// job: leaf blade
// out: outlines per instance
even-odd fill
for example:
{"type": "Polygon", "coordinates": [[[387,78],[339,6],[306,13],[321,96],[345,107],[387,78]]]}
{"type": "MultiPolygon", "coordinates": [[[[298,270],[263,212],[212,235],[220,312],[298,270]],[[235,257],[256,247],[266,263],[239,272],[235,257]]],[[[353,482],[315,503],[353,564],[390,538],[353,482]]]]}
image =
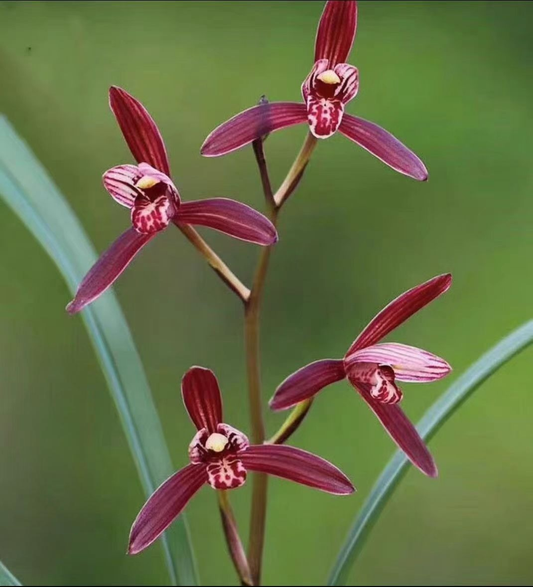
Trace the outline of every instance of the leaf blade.
{"type": "MultiPolygon", "coordinates": [[[[174,471],[146,376],[122,310],[113,292],[109,292],[82,313],[83,319],[120,417],[145,492],[148,496],[174,471]]],[[[45,170],[5,117],[0,117],[0,196],[19,217],[55,263],[73,294],[84,275],[96,260],[96,254],[76,216],[45,170]]],[[[163,547],[172,583],[179,585],[197,585],[197,572],[185,518],[183,514],[165,534],[163,547]]]]}
{"type": "MultiPolygon", "coordinates": [[[[528,346],[533,343],[533,320],[524,324],[500,341],[465,371],[440,397],[429,409],[417,425],[417,429],[423,439],[429,441],[443,425],[480,385],[502,366],[528,346]]],[[[366,539],[391,495],[407,471],[409,462],[402,452],[397,451],[376,482],[354,523],[341,550],[330,574],[327,585],[332,586],[345,585],[350,571],[364,545],[366,539]]]]}
{"type": "Polygon", "coordinates": [[[0,587],[21,586],[21,584],[18,580],[7,568],[0,560],[0,587]]]}

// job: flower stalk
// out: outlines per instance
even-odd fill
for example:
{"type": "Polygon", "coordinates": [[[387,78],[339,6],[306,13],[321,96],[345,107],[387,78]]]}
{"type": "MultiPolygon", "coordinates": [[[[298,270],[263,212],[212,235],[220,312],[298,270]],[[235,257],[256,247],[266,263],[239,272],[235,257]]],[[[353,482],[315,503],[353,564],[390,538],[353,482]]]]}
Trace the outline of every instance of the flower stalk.
{"type": "MultiPolygon", "coordinates": [[[[257,444],[265,442],[265,430],[262,409],[260,360],[260,312],[271,255],[272,246],[262,248],[249,296],[245,303],[245,342],[252,438],[253,442],[257,444]]],[[[267,216],[277,230],[280,209],[299,183],[316,145],[317,139],[309,132],[301,149],[278,191],[273,196],[264,150],[262,137],[254,142],[253,147],[259,169],[268,210],[267,216]]],[[[267,500],[267,477],[263,474],[255,474],[253,481],[253,486],[248,557],[254,586],[260,584],[265,531],[267,500]]],[[[285,428],[280,437],[284,441],[294,432],[304,418],[306,411],[302,416],[294,418],[290,421],[291,430],[285,428]]]]}
{"type": "Polygon", "coordinates": [[[217,490],[218,501],[222,524],[230,555],[242,585],[249,586],[253,585],[248,562],[244,548],[239,534],[236,520],[229,499],[227,490],[217,490]]]}
{"type": "Polygon", "coordinates": [[[204,257],[209,265],[228,287],[245,303],[249,300],[250,291],[215,252],[192,226],[183,224],[177,224],[178,228],[191,243],[204,257]]]}

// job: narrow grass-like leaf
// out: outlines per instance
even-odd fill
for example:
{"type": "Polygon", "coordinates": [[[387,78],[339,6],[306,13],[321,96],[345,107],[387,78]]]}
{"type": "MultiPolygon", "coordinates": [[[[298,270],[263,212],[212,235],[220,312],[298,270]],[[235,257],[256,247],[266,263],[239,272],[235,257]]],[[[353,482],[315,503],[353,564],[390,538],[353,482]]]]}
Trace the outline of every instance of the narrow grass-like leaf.
{"type": "MultiPolygon", "coordinates": [[[[151,494],[173,471],[171,460],[164,438],[161,425],[143,368],[126,321],[116,297],[112,290],[81,313],[115,403],[146,494],[151,494]]],[[[44,248],[60,270],[72,294],[87,271],[96,260],[96,254],[76,216],[43,167],[4,117],[0,117],[0,195],[19,217],[44,248]]],[[[197,578],[193,554],[185,518],[183,514],[167,532],[164,539],[165,554],[172,583],[180,585],[197,585],[197,578]]],[[[64,320],[76,320],[61,309],[57,314],[64,320]]],[[[125,551],[127,540],[128,527],[125,531],[125,551]]]]}
{"type": "MultiPolygon", "coordinates": [[[[428,442],[448,419],[482,383],[507,362],[533,342],[533,321],[529,321],[503,339],[464,372],[433,405],[418,423],[417,429],[422,437],[428,442]]],[[[328,585],[333,586],[345,585],[350,571],[362,549],[366,539],[388,500],[408,469],[409,462],[402,452],[397,451],[378,479],[355,521],[339,554],[329,578],[328,585]]]]}
{"type": "Polygon", "coordinates": [[[5,566],[0,560],[0,587],[19,586],[22,584],[12,574],[5,566]]]}

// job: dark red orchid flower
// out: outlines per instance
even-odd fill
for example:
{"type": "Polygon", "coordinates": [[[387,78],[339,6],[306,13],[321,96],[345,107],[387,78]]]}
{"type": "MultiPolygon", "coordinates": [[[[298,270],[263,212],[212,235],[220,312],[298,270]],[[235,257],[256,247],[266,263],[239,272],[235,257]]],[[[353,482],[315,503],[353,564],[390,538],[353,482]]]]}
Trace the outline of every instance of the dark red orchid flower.
{"type": "Polygon", "coordinates": [[[132,154],[139,165],[126,164],[114,167],[104,174],[103,181],[105,188],[116,201],[130,210],[132,227],[122,234],[98,260],[80,284],[75,298],[67,307],[67,311],[72,314],[78,312],[102,294],[116,280],[137,254],[154,236],[165,229],[171,222],[177,225],[200,225],[209,227],[241,240],[265,246],[271,245],[277,241],[277,232],[271,222],[261,214],[243,203],[224,198],[214,198],[197,201],[182,202],[177,189],[170,177],[170,166],[163,139],[153,119],[141,103],[125,91],[113,86],[110,90],[110,105],[132,154]]]}
{"type": "Polygon", "coordinates": [[[217,380],[212,371],[199,367],[193,367],[185,375],[182,381],[182,395],[185,406],[193,423],[198,431],[189,446],[189,464],[165,481],[147,501],[132,526],[128,554],[137,554],[152,544],[183,510],[188,502],[202,486],[208,484],[214,489],[225,490],[238,488],[245,483],[248,470],[274,475],[335,495],[345,495],[353,492],[354,488],[348,478],[336,467],[322,458],[297,448],[281,445],[251,445],[243,433],[223,422],[222,400],[217,380]]]}
{"type": "Polygon", "coordinates": [[[427,351],[397,343],[378,343],[383,338],[410,317],[449,289],[452,279],[449,273],[434,278],[402,294],[388,305],[374,318],[353,343],[343,359],[317,361],[302,368],[287,378],[278,388],[270,403],[272,410],[284,410],[312,397],[328,385],[347,378],[376,415],[391,437],[417,467],[428,476],[437,477],[437,468],[431,455],[415,428],[397,404],[402,398],[402,393],[395,381],[414,382],[431,382],[445,377],[451,370],[450,365],[443,359],[427,351]]]}
{"type": "Polygon", "coordinates": [[[357,26],[357,4],[355,0],[329,0],[326,4],[319,25],[316,38],[314,64],[312,69],[302,86],[303,103],[277,102],[256,106],[240,113],[218,127],[207,137],[201,149],[202,155],[212,157],[224,155],[242,147],[262,136],[280,129],[308,122],[311,133],[318,139],[328,138],[337,131],[365,149],[395,170],[420,181],[425,181],[429,175],[421,160],[390,133],[373,123],[345,113],[345,106],[356,96],[359,86],[358,68],[345,63],[352,48],[357,26]]]}

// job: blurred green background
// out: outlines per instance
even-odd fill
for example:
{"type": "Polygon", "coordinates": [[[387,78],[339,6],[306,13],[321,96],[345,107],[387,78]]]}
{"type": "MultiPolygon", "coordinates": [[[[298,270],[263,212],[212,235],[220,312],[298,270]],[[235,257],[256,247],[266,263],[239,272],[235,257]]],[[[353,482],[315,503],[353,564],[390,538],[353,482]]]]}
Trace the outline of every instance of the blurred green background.
{"type": "MultiPolygon", "coordinates": [[[[300,189],[284,211],[268,286],[263,326],[264,400],[291,371],[317,358],[341,356],[357,333],[384,304],[404,290],[444,271],[454,273],[454,286],[447,295],[396,332],[396,341],[423,346],[447,358],[456,369],[450,380],[423,386],[405,385],[405,409],[416,420],[458,374],[490,346],[532,315],[533,121],[532,2],[360,2],[358,35],[350,61],[360,68],[361,92],[347,109],[386,127],[424,158],[431,180],[423,185],[398,175],[339,135],[319,145],[300,189]]],[[[266,95],[272,100],[298,100],[300,84],[311,66],[315,30],[322,2],[1,2],[0,107],[49,170],[101,252],[128,224],[127,212],[113,203],[99,182],[104,169],[132,160],[107,104],[107,87],[117,83],[143,101],[160,125],[170,153],[175,180],[185,199],[227,195],[261,208],[260,185],[250,148],[216,160],[199,157],[199,145],[216,125],[266,95]]],[[[25,584],[154,585],[168,582],[160,545],[133,559],[124,556],[129,528],[144,499],[111,399],[80,318],[64,313],[69,294],[55,267],[18,219],[1,204],[0,402],[0,557],[25,584]]],[[[529,350],[487,382],[430,444],[442,474],[435,482],[411,470],[381,517],[350,579],[353,585],[531,584],[533,524],[533,406],[529,350]]],[[[248,431],[240,305],[175,229],[168,231],[141,254],[116,287],[147,370],[176,468],[186,464],[186,447],[194,432],[179,400],[179,380],[193,363],[214,368],[224,391],[228,422],[248,431]]],[[[274,479],[271,486],[264,578],[267,584],[322,584],[352,519],[395,447],[349,385],[340,383],[323,394],[293,443],[332,460],[351,476],[360,492],[342,500],[274,479]]],[[[187,509],[204,585],[236,583],[223,543],[213,492],[205,488],[187,509]]],[[[299,127],[269,137],[267,151],[274,179],[281,181],[306,131],[299,127]]],[[[205,235],[237,272],[249,282],[258,249],[216,234],[205,235]]],[[[250,494],[250,485],[232,495],[245,534],[250,494]]],[[[273,431],[283,416],[268,415],[269,431],[273,431]]]]}

